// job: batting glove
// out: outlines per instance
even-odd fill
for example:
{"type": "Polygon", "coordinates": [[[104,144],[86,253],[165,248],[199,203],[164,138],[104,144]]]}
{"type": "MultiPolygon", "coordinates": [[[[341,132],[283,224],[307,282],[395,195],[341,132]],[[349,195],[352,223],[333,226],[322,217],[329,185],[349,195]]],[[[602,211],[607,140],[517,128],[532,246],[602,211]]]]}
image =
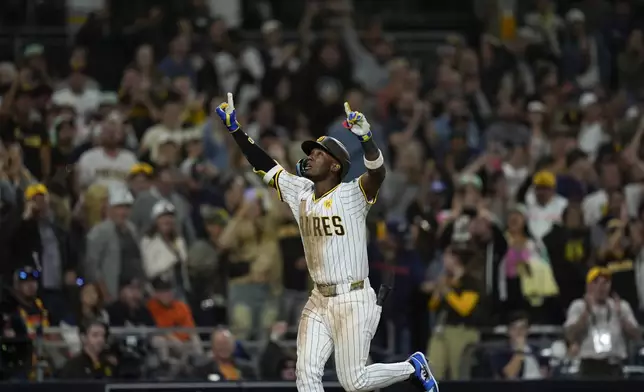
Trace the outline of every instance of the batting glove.
{"type": "Polygon", "coordinates": [[[230,133],[234,132],[238,130],[240,126],[236,119],[236,114],[232,92],[227,94],[228,101],[221,104],[217,107],[215,111],[229,131],[230,133]]]}
{"type": "Polygon", "coordinates": [[[370,125],[365,117],[361,112],[351,111],[351,109],[348,102],[345,102],[344,105],[346,117],[347,117],[343,124],[347,128],[363,142],[370,140],[372,136],[370,129],[370,125]]]}

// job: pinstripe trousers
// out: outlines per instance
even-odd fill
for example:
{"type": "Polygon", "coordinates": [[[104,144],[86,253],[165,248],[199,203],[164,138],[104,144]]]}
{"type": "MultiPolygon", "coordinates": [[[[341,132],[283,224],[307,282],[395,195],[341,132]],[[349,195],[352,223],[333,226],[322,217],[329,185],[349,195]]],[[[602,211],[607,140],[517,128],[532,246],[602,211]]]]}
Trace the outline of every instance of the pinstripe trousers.
{"type": "Polygon", "coordinates": [[[333,351],[338,379],[342,387],[348,392],[375,390],[407,379],[414,371],[413,366],[407,362],[366,365],[369,354],[370,344],[378,325],[382,308],[376,304],[376,292],[368,285],[364,289],[353,291],[333,297],[324,297],[315,288],[303,310],[298,329],[296,374],[297,378],[297,388],[299,392],[323,392],[322,379],[325,365],[333,351]]]}

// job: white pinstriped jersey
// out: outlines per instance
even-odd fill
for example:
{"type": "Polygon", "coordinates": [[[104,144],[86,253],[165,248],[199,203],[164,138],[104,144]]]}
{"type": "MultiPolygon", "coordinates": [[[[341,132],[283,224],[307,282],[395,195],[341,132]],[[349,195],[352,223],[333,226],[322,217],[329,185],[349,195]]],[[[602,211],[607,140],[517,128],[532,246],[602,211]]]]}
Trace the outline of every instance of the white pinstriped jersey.
{"type": "Polygon", "coordinates": [[[346,183],[342,183],[321,197],[316,199],[314,195],[314,185],[312,181],[281,170],[275,177],[275,185],[280,199],[288,204],[298,222],[304,247],[307,264],[311,277],[315,283],[323,285],[350,283],[368,278],[367,236],[366,216],[373,202],[368,202],[358,179],[346,183]]]}

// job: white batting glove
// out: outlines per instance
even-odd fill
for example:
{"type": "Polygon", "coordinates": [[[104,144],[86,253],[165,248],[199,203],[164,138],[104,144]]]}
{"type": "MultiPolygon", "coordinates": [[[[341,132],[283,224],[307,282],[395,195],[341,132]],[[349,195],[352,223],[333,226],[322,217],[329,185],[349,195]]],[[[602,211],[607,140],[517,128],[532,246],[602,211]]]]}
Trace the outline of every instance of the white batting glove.
{"type": "Polygon", "coordinates": [[[344,105],[346,117],[347,117],[343,124],[347,128],[363,142],[368,141],[372,136],[370,129],[370,125],[365,117],[361,112],[351,111],[351,109],[348,102],[345,102],[344,105]]]}

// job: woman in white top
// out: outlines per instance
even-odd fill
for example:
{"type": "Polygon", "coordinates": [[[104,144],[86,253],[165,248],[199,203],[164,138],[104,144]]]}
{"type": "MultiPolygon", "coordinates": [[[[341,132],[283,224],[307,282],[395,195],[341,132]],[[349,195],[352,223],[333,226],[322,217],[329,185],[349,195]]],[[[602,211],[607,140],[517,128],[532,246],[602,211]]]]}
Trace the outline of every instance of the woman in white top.
{"type": "Polygon", "coordinates": [[[185,239],[176,231],[175,216],[175,207],[164,199],[155,204],[152,210],[153,225],[143,238],[141,244],[141,249],[144,269],[147,277],[150,280],[160,277],[174,281],[180,298],[184,296],[186,291],[190,290],[186,271],[187,251],[185,239]]]}

